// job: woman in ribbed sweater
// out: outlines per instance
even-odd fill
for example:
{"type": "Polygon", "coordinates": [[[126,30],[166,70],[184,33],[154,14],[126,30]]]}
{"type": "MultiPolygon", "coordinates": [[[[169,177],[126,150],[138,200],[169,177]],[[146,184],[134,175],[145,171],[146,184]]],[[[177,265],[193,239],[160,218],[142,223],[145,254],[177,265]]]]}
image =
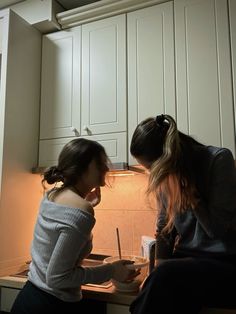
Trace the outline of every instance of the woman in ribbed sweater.
{"type": "Polygon", "coordinates": [[[59,156],[58,165],[49,168],[44,172],[42,183],[54,184],[54,188],[47,191],[41,203],[35,228],[31,251],[32,260],[29,269],[28,280],[18,296],[12,308],[11,313],[18,314],[57,313],[61,312],[68,313],[83,313],[89,311],[85,300],[82,300],[81,285],[88,283],[102,283],[112,278],[121,281],[131,279],[136,276],[135,272],[129,270],[125,265],[130,262],[121,260],[114,263],[91,267],[82,267],[81,262],[88,256],[92,249],[92,236],[91,232],[95,224],[94,207],[101,201],[100,187],[105,185],[105,176],[108,170],[108,159],[104,148],[97,142],[81,138],[73,140],[64,146],[59,156]],[[58,181],[63,183],[59,186],[55,185],[58,181]]]}
{"type": "Polygon", "coordinates": [[[202,307],[207,306],[220,307],[236,305],[235,292],[233,288],[236,282],[236,173],[233,155],[229,149],[203,145],[191,137],[178,131],[175,120],[170,115],[158,115],[157,117],[149,118],[141,122],[134,132],[131,143],[131,153],[139,163],[149,170],[149,183],[147,193],[153,193],[157,196],[158,209],[156,239],[156,266],[144,284],[137,298],[131,305],[130,310],[131,314],[198,314],[202,307]]]}

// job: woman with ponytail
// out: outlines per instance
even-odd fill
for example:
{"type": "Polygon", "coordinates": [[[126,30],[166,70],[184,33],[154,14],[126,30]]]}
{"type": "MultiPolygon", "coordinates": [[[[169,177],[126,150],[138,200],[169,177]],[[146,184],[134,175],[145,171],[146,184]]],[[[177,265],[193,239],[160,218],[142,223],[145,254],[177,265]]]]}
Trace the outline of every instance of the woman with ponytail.
{"type": "MultiPolygon", "coordinates": [[[[101,201],[100,187],[105,185],[105,176],[108,170],[108,158],[104,149],[99,143],[78,137],[65,145],[59,156],[58,165],[50,167],[44,172],[42,184],[54,185],[46,193],[41,203],[35,228],[31,251],[32,260],[29,267],[28,280],[14,302],[11,313],[18,314],[67,313],[86,313],[94,310],[94,304],[90,301],[82,300],[81,285],[88,283],[101,283],[111,279],[122,281],[132,279],[139,273],[130,270],[125,266],[131,262],[122,260],[109,264],[91,267],[82,266],[83,259],[87,257],[92,249],[92,230],[95,224],[95,216],[94,207],[101,201]]],[[[104,304],[96,304],[96,310],[100,313],[106,313],[104,304]]]]}
{"type": "Polygon", "coordinates": [[[191,137],[178,131],[175,120],[170,115],[158,115],[157,117],[145,119],[135,129],[131,143],[130,151],[137,161],[149,171],[149,182],[147,194],[156,194],[158,209],[156,239],[156,260],[155,267],[143,284],[141,291],[130,307],[130,313],[135,314],[195,314],[200,312],[203,307],[230,307],[236,305],[233,287],[236,281],[236,174],[235,165],[232,153],[229,149],[203,145],[191,137]]]}

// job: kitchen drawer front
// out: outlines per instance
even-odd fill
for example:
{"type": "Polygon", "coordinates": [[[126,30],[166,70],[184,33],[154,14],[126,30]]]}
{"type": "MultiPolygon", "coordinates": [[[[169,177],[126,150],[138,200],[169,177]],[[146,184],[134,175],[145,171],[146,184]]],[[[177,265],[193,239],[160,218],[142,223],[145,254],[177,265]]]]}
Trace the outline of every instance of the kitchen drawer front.
{"type": "MultiPolygon", "coordinates": [[[[105,149],[108,156],[112,163],[120,163],[127,162],[127,132],[123,132],[119,133],[113,133],[107,134],[82,137],[90,140],[94,140],[98,142],[103,145],[105,149]]],[[[68,138],[64,138],[48,140],[40,140],[39,149],[39,167],[48,167],[53,165],[57,165],[58,156],[64,145],[76,137],[70,137],[68,138]]]]}

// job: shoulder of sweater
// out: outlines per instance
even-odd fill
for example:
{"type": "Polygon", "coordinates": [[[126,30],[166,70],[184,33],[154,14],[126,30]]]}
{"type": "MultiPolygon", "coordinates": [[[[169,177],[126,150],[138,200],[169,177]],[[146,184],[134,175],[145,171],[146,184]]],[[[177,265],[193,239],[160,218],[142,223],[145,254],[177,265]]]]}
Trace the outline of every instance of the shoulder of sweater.
{"type": "Polygon", "coordinates": [[[234,162],[235,163],[233,155],[230,149],[222,147],[220,147],[208,146],[208,151],[210,152],[211,158],[210,156],[211,164],[214,162],[222,164],[222,163],[225,164],[225,163],[231,166],[234,166],[234,162]]]}
{"type": "Polygon", "coordinates": [[[54,200],[57,204],[70,207],[71,208],[78,208],[85,212],[90,214],[94,216],[94,210],[92,204],[75,193],[71,191],[67,190],[69,191],[66,191],[62,194],[60,195],[54,200]]]}
{"type": "Polygon", "coordinates": [[[210,155],[208,163],[208,171],[215,174],[218,177],[228,177],[228,180],[232,178],[235,182],[236,177],[236,173],[235,162],[234,157],[230,149],[226,148],[221,148],[213,146],[209,148],[210,155]]]}
{"type": "Polygon", "coordinates": [[[216,157],[220,155],[225,155],[229,156],[230,154],[232,157],[232,152],[227,148],[223,147],[209,146],[207,146],[207,150],[211,153],[213,157],[216,157]]]}
{"type": "Polygon", "coordinates": [[[93,207],[91,203],[85,200],[84,199],[84,203],[80,208],[80,209],[94,216],[94,211],[93,207]]]}
{"type": "Polygon", "coordinates": [[[87,208],[83,205],[81,209],[81,204],[76,203],[72,204],[72,203],[68,204],[68,202],[63,203],[62,201],[58,202],[57,201],[52,201],[48,200],[47,196],[45,196],[42,201],[40,206],[39,213],[39,222],[44,223],[47,221],[57,223],[57,227],[64,228],[65,226],[74,228],[78,230],[78,228],[81,229],[81,226],[85,226],[82,229],[89,233],[93,227],[96,221],[94,215],[89,212],[89,203],[87,208]]]}
{"type": "Polygon", "coordinates": [[[198,152],[196,156],[198,156],[197,159],[198,157],[197,163],[200,159],[204,162],[207,167],[211,167],[214,163],[219,161],[220,163],[224,161],[224,162],[229,163],[227,162],[234,163],[234,158],[232,153],[229,148],[212,146],[208,145],[210,146],[202,146],[198,152]]]}

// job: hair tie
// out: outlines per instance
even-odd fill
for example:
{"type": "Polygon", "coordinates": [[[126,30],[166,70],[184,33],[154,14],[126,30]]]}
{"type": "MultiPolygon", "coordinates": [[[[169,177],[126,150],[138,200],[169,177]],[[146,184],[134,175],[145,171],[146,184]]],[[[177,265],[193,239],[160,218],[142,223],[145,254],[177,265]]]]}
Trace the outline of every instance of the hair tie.
{"type": "Polygon", "coordinates": [[[59,166],[52,166],[52,176],[54,177],[59,181],[65,182],[64,181],[64,177],[62,171],[57,167],[59,166]]]}
{"type": "Polygon", "coordinates": [[[157,115],[155,120],[158,127],[162,127],[163,125],[163,123],[165,119],[165,115],[161,114],[162,115],[157,115]]]}

